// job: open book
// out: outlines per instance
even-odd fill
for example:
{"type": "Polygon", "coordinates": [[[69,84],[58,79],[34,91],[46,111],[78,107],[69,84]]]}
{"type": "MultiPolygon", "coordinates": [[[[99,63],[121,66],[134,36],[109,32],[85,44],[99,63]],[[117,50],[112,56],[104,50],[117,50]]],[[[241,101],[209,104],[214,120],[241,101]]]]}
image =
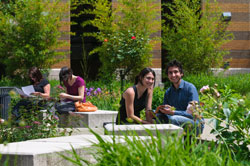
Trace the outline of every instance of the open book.
{"type": "Polygon", "coordinates": [[[32,95],[31,94],[35,92],[33,85],[29,85],[29,86],[22,87],[21,89],[17,88],[16,89],[18,93],[22,96],[29,97],[36,97],[32,95]]]}

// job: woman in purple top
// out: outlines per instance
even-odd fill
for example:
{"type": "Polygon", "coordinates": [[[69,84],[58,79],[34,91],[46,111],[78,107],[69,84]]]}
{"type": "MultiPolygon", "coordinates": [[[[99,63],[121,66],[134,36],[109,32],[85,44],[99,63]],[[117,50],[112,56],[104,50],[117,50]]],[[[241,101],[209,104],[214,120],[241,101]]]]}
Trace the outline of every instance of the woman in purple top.
{"type": "Polygon", "coordinates": [[[71,111],[75,111],[75,109],[74,102],[79,101],[86,102],[86,93],[85,89],[86,85],[84,80],[79,76],[77,76],[73,75],[73,71],[70,68],[66,67],[62,67],[59,74],[60,82],[61,85],[63,83],[67,90],[67,92],[65,93],[60,93],[59,96],[62,102],[59,104],[57,104],[56,108],[59,113],[62,113],[71,111]]]}

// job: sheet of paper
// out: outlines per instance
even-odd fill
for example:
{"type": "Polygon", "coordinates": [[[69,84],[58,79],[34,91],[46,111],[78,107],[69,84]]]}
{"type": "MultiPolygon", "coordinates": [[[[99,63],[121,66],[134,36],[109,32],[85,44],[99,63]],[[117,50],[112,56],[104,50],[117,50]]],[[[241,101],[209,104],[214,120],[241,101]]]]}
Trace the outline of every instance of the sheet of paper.
{"type": "Polygon", "coordinates": [[[30,96],[32,95],[30,94],[35,92],[33,85],[29,85],[29,86],[22,87],[22,89],[23,93],[29,97],[33,97],[34,96],[30,96]]]}
{"type": "Polygon", "coordinates": [[[30,94],[35,92],[33,85],[29,85],[29,86],[22,87],[23,92],[27,95],[31,95],[30,94]]]}
{"type": "Polygon", "coordinates": [[[17,88],[16,89],[19,95],[20,94],[22,96],[28,97],[21,89],[17,88]]]}

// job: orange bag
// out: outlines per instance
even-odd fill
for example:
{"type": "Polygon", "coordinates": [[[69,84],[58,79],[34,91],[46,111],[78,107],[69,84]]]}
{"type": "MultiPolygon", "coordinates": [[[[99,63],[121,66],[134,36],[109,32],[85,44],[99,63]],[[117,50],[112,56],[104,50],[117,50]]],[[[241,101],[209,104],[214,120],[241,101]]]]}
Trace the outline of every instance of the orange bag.
{"type": "Polygon", "coordinates": [[[93,112],[97,110],[97,107],[95,106],[90,102],[83,103],[78,101],[76,102],[75,103],[75,107],[78,113],[79,112],[93,112]]]}

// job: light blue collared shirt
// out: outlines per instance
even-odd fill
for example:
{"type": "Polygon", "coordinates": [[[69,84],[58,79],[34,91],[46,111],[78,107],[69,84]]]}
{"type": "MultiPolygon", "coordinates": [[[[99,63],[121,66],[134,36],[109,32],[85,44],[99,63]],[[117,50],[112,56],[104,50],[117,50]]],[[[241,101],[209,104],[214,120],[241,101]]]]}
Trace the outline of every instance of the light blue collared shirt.
{"type": "Polygon", "coordinates": [[[174,116],[175,115],[179,115],[187,117],[193,119],[193,116],[187,113],[186,112],[187,107],[189,102],[192,101],[198,101],[199,103],[199,98],[198,93],[196,88],[193,84],[183,80],[182,79],[178,89],[175,89],[175,87],[173,85],[165,91],[164,100],[163,105],[167,104],[176,108],[174,116]]]}

